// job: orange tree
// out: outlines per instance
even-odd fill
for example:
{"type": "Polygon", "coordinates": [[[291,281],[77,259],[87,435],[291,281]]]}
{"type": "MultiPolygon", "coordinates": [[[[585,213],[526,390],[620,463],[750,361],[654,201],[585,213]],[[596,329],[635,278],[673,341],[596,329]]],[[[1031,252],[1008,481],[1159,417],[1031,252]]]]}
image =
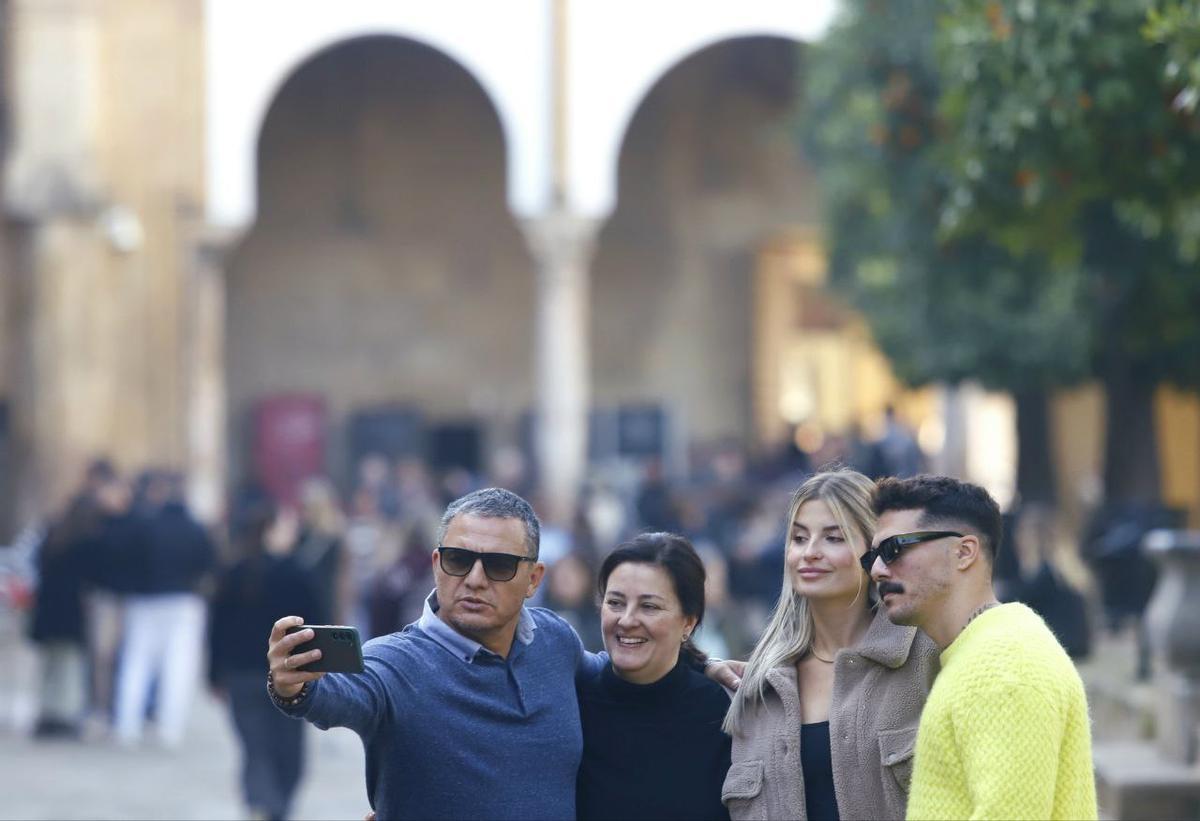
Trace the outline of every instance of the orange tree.
{"type": "Polygon", "coordinates": [[[1110,503],[1156,503],[1160,495],[1153,404],[1154,388],[1167,381],[1190,389],[1200,384],[1200,121],[1189,108],[1189,72],[1180,61],[1177,37],[1188,37],[1187,16],[1169,16],[1172,8],[1196,9],[1193,0],[1156,7],[1148,0],[1073,0],[1069,3],[1036,3],[1031,0],[943,0],[936,36],[948,190],[940,205],[940,230],[950,238],[987,237],[1018,259],[1048,259],[1083,272],[1085,305],[1074,321],[1089,325],[1089,369],[1106,387],[1105,490],[1110,503]]]}
{"type": "Polygon", "coordinates": [[[910,385],[976,379],[990,388],[1012,392],[1017,401],[1018,441],[1017,489],[1023,499],[1054,501],[1055,487],[1047,409],[1048,391],[1085,374],[1093,327],[1080,319],[1087,301],[1081,269],[1070,259],[1034,251],[1018,254],[984,232],[951,233],[943,230],[942,219],[960,188],[946,161],[947,132],[939,114],[942,81],[935,54],[936,4],[923,0],[848,0],[830,34],[803,53],[803,97],[798,123],[802,146],[817,172],[822,191],[832,283],[866,316],[878,345],[889,358],[898,377],[910,385]]]}
{"type": "Polygon", "coordinates": [[[1143,31],[1146,37],[1153,42],[1165,45],[1167,49],[1167,61],[1164,67],[1163,78],[1170,90],[1174,92],[1173,105],[1179,109],[1193,114],[1200,109],[1200,0],[1168,0],[1150,7],[1147,21],[1143,31]]]}

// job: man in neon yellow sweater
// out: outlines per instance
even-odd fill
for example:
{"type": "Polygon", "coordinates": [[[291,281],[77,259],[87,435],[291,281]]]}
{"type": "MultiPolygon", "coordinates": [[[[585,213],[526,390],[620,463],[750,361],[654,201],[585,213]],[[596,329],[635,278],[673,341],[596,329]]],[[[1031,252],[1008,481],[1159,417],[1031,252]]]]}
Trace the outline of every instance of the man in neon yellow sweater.
{"type": "Polygon", "coordinates": [[[917,737],[907,815],[909,819],[1095,819],[1097,814],[1088,711],[1083,685],[1071,661],[1040,617],[1021,603],[998,604],[992,586],[992,567],[1000,537],[1000,512],[994,500],[980,487],[945,477],[923,476],[905,480],[883,479],[878,486],[875,501],[878,524],[871,552],[864,556],[888,616],[894,623],[919,626],[941,649],[941,670],[924,707],[917,737]]]}

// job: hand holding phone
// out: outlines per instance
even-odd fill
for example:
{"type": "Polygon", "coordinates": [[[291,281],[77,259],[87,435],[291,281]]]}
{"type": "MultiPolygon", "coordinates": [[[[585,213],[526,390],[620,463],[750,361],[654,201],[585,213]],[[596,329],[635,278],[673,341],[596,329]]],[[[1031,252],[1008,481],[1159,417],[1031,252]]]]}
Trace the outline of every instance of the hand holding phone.
{"type": "Polygon", "coordinates": [[[361,647],[361,641],[357,627],[343,625],[297,625],[287,629],[285,633],[290,634],[306,629],[313,631],[313,639],[295,646],[289,655],[297,655],[320,649],[321,658],[291,669],[302,672],[323,672],[356,673],[363,672],[364,668],[361,647]]]}
{"type": "Polygon", "coordinates": [[[324,672],[307,672],[294,669],[292,664],[313,661],[321,654],[320,650],[309,651],[306,658],[291,655],[296,646],[311,639],[313,635],[303,627],[303,617],[291,615],[280,618],[273,625],[268,643],[267,661],[274,691],[282,698],[289,699],[299,694],[304,685],[325,676],[324,672]],[[290,628],[302,629],[305,631],[298,634],[290,628]]]}

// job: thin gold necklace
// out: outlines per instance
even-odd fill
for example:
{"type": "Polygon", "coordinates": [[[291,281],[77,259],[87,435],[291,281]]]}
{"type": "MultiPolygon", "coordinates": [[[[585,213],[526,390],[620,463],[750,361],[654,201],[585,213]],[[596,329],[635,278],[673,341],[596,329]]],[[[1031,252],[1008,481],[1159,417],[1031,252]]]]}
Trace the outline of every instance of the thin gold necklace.
{"type": "Polygon", "coordinates": [[[818,660],[824,663],[831,664],[835,663],[833,659],[828,659],[824,658],[817,653],[814,646],[810,645],[808,649],[809,654],[818,660]]]}

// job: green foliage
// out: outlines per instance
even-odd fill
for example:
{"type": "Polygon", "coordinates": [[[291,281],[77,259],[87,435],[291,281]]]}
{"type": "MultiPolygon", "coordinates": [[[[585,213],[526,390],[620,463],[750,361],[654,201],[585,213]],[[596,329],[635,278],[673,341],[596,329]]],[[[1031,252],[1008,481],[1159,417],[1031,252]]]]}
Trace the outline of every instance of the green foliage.
{"type": "Polygon", "coordinates": [[[1178,90],[1172,102],[1176,108],[1195,114],[1200,106],[1200,0],[1175,0],[1158,4],[1150,9],[1143,33],[1150,41],[1165,45],[1167,49],[1167,62],[1164,69],[1163,78],[1168,90],[1178,90]]]}
{"type": "Polygon", "coordinates": [[[876,340],[902,379],[910,384],[977,378],[993,388],[1015,390],[1053,386],[1083,375],[1090,345],[1089,326],[1079,320],[1085,303],[1084,282],[1074,254],[1059,254],[1072,264],[1063,264],[1054,254],[1025,250],[1017,254],[993,237],[976,234],[953,236],[941,229],[941,220],[960,190],[945,157],[946,132],[939,118],[941,83],[934,46],[936,4],[924,0],[846,1],[843,16],[825,40],[810,47],[804,62],[805,95],[798,124],[803,145],[818,173],[824,196],[832,284],[867,316],[876,340]]]}
{"type": "MultiPolygon", "coordinates": [[[[1148,39],[1166,47],[1166,64],[1163,70],[1163,84],[1175,108],[1196,117],[1200,117],[1200,0],[1175,0],[1151,7],[1143,33],[1148,39]]],[[[1168,219],[1178,238],[1180,252],[1184,259],[1194,262],[1200,260],[1200,196],[1183,197],[1175,206],[1174,211],[1168,219]]]]}
{"type": "Polygon", "coordinates": [[[946,237],[988,237],[1018,257],[1039,256],[1066,267],[1079,266],[1086,274],[1087,311],[1080,316],[1094,331],[1093,363],[1101,369],[1119,361],[1145,382],[1171,380],[1184,385],[1200,385],[1200,120],[1179,105],[1183,83],[1163,85],[1170,64],[1187,51],[1196,2],[1174,3],[1152,11],[1148,0],[1073,0],[1069,3],[1036,3],[1031,0],[943,0],[938,27],[937,52],[943,87],[939,110],[945,122],[948,195],[941,208],[940,229],[946,237]]]}

